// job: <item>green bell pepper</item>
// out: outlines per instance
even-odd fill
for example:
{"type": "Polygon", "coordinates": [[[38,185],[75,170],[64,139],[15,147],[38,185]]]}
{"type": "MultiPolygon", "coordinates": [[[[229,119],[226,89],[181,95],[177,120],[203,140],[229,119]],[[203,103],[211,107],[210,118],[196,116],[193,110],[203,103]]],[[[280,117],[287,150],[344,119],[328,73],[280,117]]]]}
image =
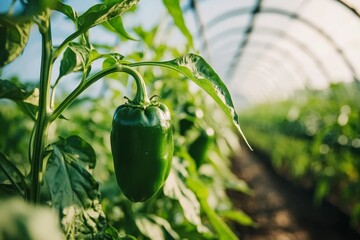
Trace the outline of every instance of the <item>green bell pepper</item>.
{"type": "Polygon", "coordinates": [[[111,134],[111,145],[115,172],[117,181],[124,195],[133,202],[143,202],[155,195],[164,184],[170,172],[174,147],[170,111],[164,104],[147,98],[146,89],[141,76],[137,76],[137,94],[133,100],[119,106],[114,113],[111,134]]]}

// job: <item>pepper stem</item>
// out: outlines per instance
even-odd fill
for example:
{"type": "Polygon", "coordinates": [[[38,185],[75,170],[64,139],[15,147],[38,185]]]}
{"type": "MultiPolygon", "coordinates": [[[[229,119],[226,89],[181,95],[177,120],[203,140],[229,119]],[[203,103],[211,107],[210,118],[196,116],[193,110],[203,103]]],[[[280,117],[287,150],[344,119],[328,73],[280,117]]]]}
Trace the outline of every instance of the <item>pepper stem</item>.
{"type": "Polygon", "coordinates": [[[132,104],[141,105],[146,105],[150,103],[150,101],[148,97],[145,83],[142,77],[138,71],[131,67],[122,65],[121,67],[120,65],[120,71],[123,72],[130,74],[135,80],[137,88],[136,94],[134,98],[131,102],[132,104]]]}

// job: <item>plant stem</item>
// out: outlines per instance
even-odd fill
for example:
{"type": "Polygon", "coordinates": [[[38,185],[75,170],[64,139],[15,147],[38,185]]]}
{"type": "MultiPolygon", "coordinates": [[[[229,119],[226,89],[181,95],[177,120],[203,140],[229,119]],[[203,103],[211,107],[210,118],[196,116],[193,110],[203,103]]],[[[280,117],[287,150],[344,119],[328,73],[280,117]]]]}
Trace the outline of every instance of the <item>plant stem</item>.
{"type": "Polygon", "coordinates": [[[120,66],[116,65],[101,71],[97,73],[92,76],[87,80],[78,85],[74,90],[74,91],[69,94],[54,111],[50,117],[49,120],[51,122],[57,119],[68,106],[85,90],[95,82],[109,74],[119,71],[119,67],[120,66]]]}
{"type": "Polygon", "coordinates": [[[50,85],[52,65],[52,60],[51,56],[52,52],[52,45],[50,21],[50,12],[48,11],[41,20],[39,28],[42,38],[42,47],[41,70],[40,75],[39,98],[39,106],[38,115],[35,126],[34,144],[33,149],[31,165],[31,186],[29,199],[32,203],[37,204],[40,202],[40,186],[42,174],[42,169],[44,153],[44,149],[46,145],[47,139],[47,134],[50,123],[47,118],[49,108],[50,100],[50,85]]]}
{"type": "Polygon", "coordinates": [[[134,99],[134,103],[141,103],[147,105],[150,101],[148,98],[145,83],[141,75],[134,69],[130,67],[123,65],[115,65],[107,69],[101,71],[95,74],[90,77],[85,81],[84,81],[75,88],[74,91],[69,94],[60,104],[54,111],[49,118],[49,122],[52,122],[57,119],[70,104],[84,91],[93,84],[102,78],[112,73],[119,72],[124,72],[130,74],[135,79],[137,86],[137,91],[136,95],[134,99]]]}
{"type": "Polygon", "coordinates": [[[120,72],[121,71],[130,74],[135,80],[137,88],[136,94],[133,100],[132,101],[133,104],[141,104],[139,105],[151,103],[148,97],[145,83],[142,77],[136,70],[131,67],[125,66],[121,66],[120,72]]]}

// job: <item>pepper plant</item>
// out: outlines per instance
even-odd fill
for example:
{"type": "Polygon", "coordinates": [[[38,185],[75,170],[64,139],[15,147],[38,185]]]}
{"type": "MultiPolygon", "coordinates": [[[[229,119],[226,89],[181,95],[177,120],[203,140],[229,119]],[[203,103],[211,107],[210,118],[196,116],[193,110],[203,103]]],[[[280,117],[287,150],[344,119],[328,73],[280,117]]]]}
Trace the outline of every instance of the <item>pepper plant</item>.
{"type": "MultiPolygon", "coordinates": [[[[0,16],[0,30],[2,34],[0,45],[0,66],[4,67],[18,57],[24,49],[28,40],[32,26],[36,26],[41,36],[41,63],[39,81],[35,87],[30,88],[20,81],[0,79],[0,98],[12,100],[33,122],[29,140],[27,161],[22,160],[27,167],[19,168],[18,163],[5,154],[5,150],[0,148],[0,158],[1,192],[8,195],[16,195],[33,204],[50,204],[58,213],[62,229],[68,239],[117,239],[130,233],[134,236],[133,229],[135,225],[146,237],[153,238],[146,228],[150,223],[159,225],[174,239],[181,238],[163,218],[152,214],[151,221],[143,215],[123,224],[128,224],[128,228],[111,225],[111,216],[106,216],[103,208],[107,206],[101,199],[98,181],[93,176],[97,153],[89,143],[90,139],[83,139],[79,135],[59,136],[57,140],[50,139],[49,134],[59,121],[72,121],[66,118],[66,110],[76,103],[82,93],[99,80],[114,81],[113,74],[124,73],[136,80],[136,93],[134,99],[130,100],[115,111],[111,135],[111,145],[117,181],[124,195],[132,201],[146,201],[142,207],[134,207],[128,199],[121,200],[118,204],[130,207],[123,213],[133,217],[134,212],[149,213],[149,209],[155,209],[152,202],[174,205],[160,196],[159,192],[168,178],[183,187],[165,184],[163,193],[169,198],[177,198],[182,209],[186,208],[185,200],[195,202],[193,212],[199,215],[199,203],[218,235],[225,239],[236,239],[235,235],[212,209],[207,201],[208,192],[204,190],[206,186],[195,170],[191,178],[186,178],[184,162],[191,162],[195,157],[189,154],[178,142],[183,136],[172,131],[178,127],[170,125],[171,119],[170,112],[176,113],[173,103],[169,109],[155,98],[148,98],[147,88],[157,89],[146,84],[145,73],[159,67],[181,74],[183,81],[191,80],[207,93],[218,105],[242,137],[244,137],[239,125],[238,117],[228,89],[208,63],[200,55],[189,53],[166,61],[132,61],[118,52],[106,51],[92,43],[89,36],[90,30],[95,27],[104,26],[126,38],[131,38],[123,26],[122,17],[124,13],[138,4],[139,0],[106,0],[91,7],[83,13],[76,12],[71,6],[59,1],[20,1],[24,10],[19,14],[13,14],[12,10],[17,1],[13,1],[7,13],[0,16]],[[56,47],[52,42],[52,26],[51,15],[55,12],[62,14],[74,24],[76,30],[68,36],[56,47]],[[81,77],[77,86],[62,99],[56,89],[67,82],[62,80],[68,75],[79,71],[81,77]],[[59,76],[53,80],[52,73],[55,63],[59,63],[59,76]],[[136,176],[136,169],[146,167],[147,174],[136,176]],[[94,71],[96,62],[102,62],[103,69],[94,71]],[[180,200],[174,189],[182,189],[180,200]],[[186,179],[189,189],[180,181],[186,179]],[[177,154],[173,157],[173,145],[177,154]]],[[[174,22],[187,37],[191,45],[191,37],[178,13],[182,13],[179,2],[164,1],[165,6],[174,17],[174,22]]],[[[210,239],[217,235],[210,235],[199,218],[189,215],[192,210],[185,212],[185,219],[197,227],[195,232],[210,239]]],[[[238,219],[240,215],[227,213],[229,219],[238,219]]],[[[164,78],[170,83],[179,79],[164,78]]],[[[242,191],[247,192],[247,188],[243,186],[242,191]]],[[[167,96],[160,96],[165,101],[167,96]]],[[[155,82],[148,80],[151,85],[155,82]]]]}

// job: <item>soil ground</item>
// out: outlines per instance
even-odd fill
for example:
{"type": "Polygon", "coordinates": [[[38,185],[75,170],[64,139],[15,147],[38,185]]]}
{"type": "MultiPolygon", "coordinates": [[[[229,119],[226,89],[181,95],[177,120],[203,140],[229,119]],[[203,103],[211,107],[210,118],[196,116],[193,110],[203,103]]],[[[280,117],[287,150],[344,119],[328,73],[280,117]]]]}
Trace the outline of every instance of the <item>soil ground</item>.
{"type": "Polygon", "coordinates": [[[247,182],[253,190],[253,196],[245,196],[244,194],[232,192],[229,193],[234,202],[235,206],[241,209],[254,219],[258,226],[256,228],[252,227],[248,227],[236,226],[236,230],[241,240],[360,240],[360,234],[349,227],[349,217],[343,213],[337,208],[325,201],[319,206],[314,206],[312,193],[296,186],[276,174],[269,163],[269,161],[264,157],[253,152],[245,152],[234,160],[233,170],[236,175],[247,182]]]}

